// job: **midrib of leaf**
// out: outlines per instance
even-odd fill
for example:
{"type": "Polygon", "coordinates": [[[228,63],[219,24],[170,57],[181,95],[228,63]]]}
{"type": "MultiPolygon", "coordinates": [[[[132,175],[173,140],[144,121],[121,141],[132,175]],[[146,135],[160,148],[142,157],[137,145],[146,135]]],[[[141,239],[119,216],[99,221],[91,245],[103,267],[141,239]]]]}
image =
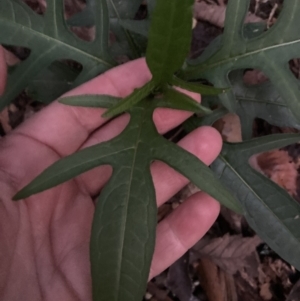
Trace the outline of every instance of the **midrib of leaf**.
{"type": "MultiPolygon", "coordinates": [[[[254,190],[252,190],[251,186],[249,186],[247,182],[244,181],[244,180],[232,165],[227,161],[223,155],[219,155],[219,157],[222,161],[226,163],[226,167],[229,167],[230,169],[241,181],[242,182],[246,185],[251,192],[253,192],[253,193],[257,198],[261,200],[260,196],[259,198],[258,196],[254,190]]],[[[224,170],[223,169],[221,176],[220,177],[224,176],[223,175],[224,170]]]]}
{"type": "MultiPolygon", "coordinates": [[[[104,41],[104,37],[105,39],[106,35],[102,34],[102,31],[100,35],[99,34],[99,27],[98,30],[96,25],[96,32],[95,41],[93,42],[97,42],[97,37],[99,40],[98,45],[100,46],[103,52],[105,52],[106,51],[105,46],[107,41],[104,41]]],[[[102,30],[105,26],[105,12],[108,16],[108,11],[106,6],[106,11],[104,12],[103,3],[102,5],[101,16],[98,17],[101,17],[100,21],[101,23],[101,27],[100,27],[102,30]]]]}
{"type": "Polygon", "coordinates": [[[243,101],[253,103],[253,102],[261,104],[267,104],[279,106],[283,107],[288,108],[288,106],[282,103],[278,103],[278,102],[275,103],[268,100],[259,100],[255,98],[252,98],[240,97],[237,93],[236,97],[239,101],[243,101]]]}
{"type": "MultiPolygon", "coordinates": [[[[135,144],[135,146],[133,146],[134,150],[132,165],[130,176],[130,182],[128,189],[128,193],[126,197],[126,206],[125,211],[126,209],[126,213],[124,216],[123,223],[121,238],[122,239],[121,244],[122,248],[122,252],[120,252],[119,264],[120,268],[118,269],[119,271],[117,282],[117,286],[118,290],[117,294],[119,300],[120,296],[120,292],[121,286],[120,287],[121,273],[122,269],[123,271],[122,265],[124,253],[125,238],[125,234],[128,215],[128,207],[132,186],[132,180],[133,176],[136,157],[139,145],[141,141],[140,138],[141,137],[142,125],[145,115],[145,110],[143,110],[143,116],[141,116],[140,120],[139,129],[137,133],[135,144]]],[[[149,158],[145,158],[146,160],[149,158]]]]}
{"type": "MultiPolygon", "coordinates": [[[[196,70],[198,72],[196,73],[204,72],[204,71],[212,69],[221,65],[224,65],[231,62],[231,61],[235,61],[241,59],[246,58],[253,55],[258,54],[274,49],[279,49],[280,47],[284,47],[295,44],[300,43],[300,39],[298,39],[293,41],[287,42],[285,42],[279,45],[274,45],[262,48],[243,54],[227,58],[227,59],[220,60],[215,62],[211,64],[203,64],[203,67],[195,66],[191,65],[190,69],[185,71],[185,74],[188,75],[196,70]]],[[[270,60],[266,57],[268,61],[270,60]]]]}
{"type": "MultiPolygon", "coordinates": [[[[271,212],[273,216],[277,221],[282,226],[286,229],[289,234],[290,232],[290,237],[293,237],[296,243],[299,244],[299,242],[298,240],[294,238],[295,237],[293,233],[286,227],[285,223],[284,223],[278,218],[276,214],[273,214],[273,210],[262,200],[252,188],[240,175],[232,165],[226,160],[224,156],[220,155],[219,154],[219,158],[227,165],[225,166],[230,168],[230,169],[240,180],[248,189],[248,190],[254,194],[255,196],[265,208],[267,208],[269,212],[271,212]]],[[[261,174],[256,171],[251,167],[250,166],[247,168],[251,168],[253,172],[258,173],[260,176],[261,174]]],[[[222,177],[223,173],[223,171],[221,175],[220,177],[222,177]]]]}
{"type": "MultiPolygon", "coordinates": [[[[165,52],[161,54],[161,57],[164,57],[164,62],[167,62],[168,61],[167,58],[169,54],[169,47],[166,47],[165,50],[165,52]]],[[[171,33],[173,33],[173,29],[171,25],[172,23],[172,19],[174,18],[170,17],[165,19],[168,21],[168,27],[171,27],[171,33]]],[[[171,9],[170,15],[172,16],[174,15],[175,7],[174,5],[170,5],[171,9]]],[[[171,39],[169,38],[173,36],[173,34],[169,34],[171,35],[166,37],[168,38],[167,40],[167,44],[170,45],[170,44],[171,39]]],[[[163,67],[162,69],[164,69],[163,67]]]]}
{"type": "MultiPolygon", "coordinates": [[[[17,25],[17,26],[22,28],[16,30],[23,30],[30,31],[31,32],[31,36],[36,36],[36,39],[39,39],[43,41],[48,41],[46,42],[52,41],[51,45],[55,44],[60,45],[66,49],[70,49],[71,53],[74,52],[80,53],[83,56],[89,57],[91,59],[98,62],[103,64],[109,67],[113,67],[114,66],[110,63],[100,58],[82,50],[66,43],[54,37],[46,35],[43,33],[39,31],[35,30],[30,27],[26,27],[22,25],[18,24],[17,25]]],[[[15,30],[15,24],[11,25],[9,24],[7,25],[11,27],[15,30]]],[[[7,22],[3,21],[5,22],[3,23],[9,23],[7,22]]],[[[1,24],[1,20],[0,18],[0,22],[1,24]]],[[[94,43],[90,43],[91,45],[94,43]]]]}

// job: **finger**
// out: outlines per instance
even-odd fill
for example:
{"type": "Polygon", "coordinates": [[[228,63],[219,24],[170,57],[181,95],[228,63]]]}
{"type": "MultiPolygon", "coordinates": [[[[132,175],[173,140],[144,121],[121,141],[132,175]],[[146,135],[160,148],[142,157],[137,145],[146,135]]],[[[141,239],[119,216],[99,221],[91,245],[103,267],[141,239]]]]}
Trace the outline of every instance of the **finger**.
{"type": "MultiPolygon", "coordinates": [[[[86,108],[62,105],[56,101],[43,110],[24,123],[16,131],[41,142],[48,146],[62,156],[69,154],[77,150],[94,130],[105,123],[107,120],[100,117],[104,109],[86,108]]],[[[151,79],[151,75],[144,59],[139,59],[117,67],[71,91],[66,95],[95,94],[106,94],[118,97],[124,97],[130,94],[134,89],[142,86],[151,79]]],[[[155,122],[160,132],[164,132],[168,130],[172,127],[183,122],[190,114],[184,112],[160,109],[155,112],[154,117],[155,122]]],[[[197,97],[200,102],[200,96],[194,93],[188,95],[197,97]]]]}
{"type": "Polygon", "coordinates": [[[4,50],[2,46],[0,44],[0,95],[2,95],[4,91],[6,83],[7,73],[7,68],[5,60],[4,50]]]}
{"type": "MultiPolygon", "coordinates": [[[[190,134],[181,140],[178,145],[182,147],[196,156],[206,164],[211,164],[218,155],[221,149],[222,141],[220,134],[213,127],[201,127],[190,134]]],[[[189,181],[173,169],[161,162],[154,162],[151,166],[151,171],[155,188],[158,206],[159,206],[169,199],[177,192],[185,186],[189,181]]],[[[104,167],[99,167],[81,175],[80,180],[81,184],[85,187],[85,190],[93,196],[97,195],[103,186],[108,180],[111,175],[112,168],[106,166],[104,167]]],[[[103,142],[103,134],[106,133],[105,139],[110,139],[111,137],[107,136],[108,131],[105,126],[97,132],[91,138],[84,147],[89,146],[98,142],[103,142]]],[[[113,120],[110,125],[110,129],[114,128],[118,130],[128,122],[129,118],[122,116],[122,118],[113,120]]]]}
{"type": "Polygon", "coordinates": [[[219,213],[220,207],[219,203],[211,197],[203,192],[199,192],[188,198],[183,204],[178,207],[168,216],[164,220],[160,222],[157,228],[156,243],[155,249],[150,271],[149,280],[166,269],[202,238],[212,225],[216,219],[219,213]]]}

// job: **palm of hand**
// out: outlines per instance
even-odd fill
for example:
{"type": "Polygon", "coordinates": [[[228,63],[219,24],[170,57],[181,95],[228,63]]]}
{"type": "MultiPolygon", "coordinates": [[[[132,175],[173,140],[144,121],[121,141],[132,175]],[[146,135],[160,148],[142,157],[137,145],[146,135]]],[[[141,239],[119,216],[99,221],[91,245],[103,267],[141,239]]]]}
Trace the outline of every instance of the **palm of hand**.
{"type": "MultiPolygon", "coordinates": [[[[0,173],[2,197],[0,204],[0,216],[1,222],[0,235],[4,248],[0,250],[0,267],[2,272],[0,276],[0,284],[5,284],[3,292],[0,290],[1,300],[19,300],[21,296],[27,296],[22,300],[52,300],[53,296],[59,300],[91,300],[89,256],[89,242],[91,223],[94,210],[94,205],[91,196],[85,192],[79,180],[75,180],[19,203],[12,202],[11,198],[18,188],[22,187],[22,180],[13,173],[9,178],[7,172],[0,173]]],[[[5,157],[5,161],[12,162],[16,170],[25,160],[28,167],[26,177],[28,179],[34,176],[46,166],[56,161],[59,157],[51,150],[35,141],[23,136],[17,135],[13,137],[17,145],[22,145],[22,154],[26,155],[21,158],[16,158],[14,153],[5,157]],[[31,155],[36,153],[42,158],[47,158],[46,163],[31,155]]],[[[1,148],[5,145],[7,141],[3,141],[1,148]]]]}

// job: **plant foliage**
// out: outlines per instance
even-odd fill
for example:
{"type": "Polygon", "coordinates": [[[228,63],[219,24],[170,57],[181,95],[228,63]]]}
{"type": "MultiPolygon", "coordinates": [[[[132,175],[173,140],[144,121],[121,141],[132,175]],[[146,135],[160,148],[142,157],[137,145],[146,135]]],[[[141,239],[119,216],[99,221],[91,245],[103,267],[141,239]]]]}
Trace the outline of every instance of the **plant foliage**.
{"type": "MultiPolygon", "coordinates": [[[[296,119],[300,121],[300,83],[289,69],[289,60],[299,57],[300,45],[299,39],[300,35],[297,25],[300,12],[300,3],[296,0],[289,0],[284,2],[283,9],[277,21],[273,27],[255,37],[249,38],[243,29],[245,16],[248,10],[250,0],[231,0],[228,4],[225,28],[221,43],[212,43],[203,55],[196,59],[189,62],[183,73],[183,77],[189,79],[205,78],[211,82],[217,87],[230,87],[229,72],[238,69],[254,68],[262,70],[268,77],[279,94],[292,111],[296,119]]],[[[232,91],[220,96],[223,105],[230,111],[235,111],[237,107],[237,101],[232,91]]]]}
{"type": "MultiPolygon", "coordinates": [[[[130,109],[131,121],[123,133],[113,140],[90,147],[59,161],[46,170],[35,180],[16,195],[16,199],[25,198],[32,194],[55,186],[97,166],[108,164],[112,166],[114,171],[109,183],[102,192],[98,201],[94,218],[91,241],[91,256],[94,300],[141,300],[144,293],[153,252],[156,221],[156,200],[150,172],[150,165],[153,160],[163,161],[195,183],[201,190],[206,191],[232,209],[241,213],[239,205],[233,197],[214,176],[211,170],[195,157],[181,148],[166,140],[158,134],[152,120],[153,111],[157,106],[157,102],[146,100],[130,109]]],[[[99,96],[89,96],[98,100],[98,106],[104,107],[107,103],[103,102],[99,96]]],[[[83,97],[71,97],[73,102],[83,97]]]]}
{"type": "Polygon", "coordinates": [[[82,40],[73,34],[68,27],[64,19],[64,12],[63,1],[59,0],[48,1],[46,13],[42,16],[35,13],[26,5],[22,1],[14,0],[4,0],[0,2],[0,43],[5,44],[25,47],[30,49],[30,56],[9,74],[8,82],[6,92],[0,99],[0,109],[6,105],[26,87],[31,80],[35,79],[36,75],[42,70],[49,66],[55,61],[65,59],[71,59],[82,64],[83,68],[81,73],[74,82],[74,86],[82,83],[113,67],[115,64],[111,57],[108,46],[109,26],[109,21],[106,1],[95,1],[94,14],[98,16],[95,20],[96,32],[96,36],[94,42],[87,42],[82,40]]]}

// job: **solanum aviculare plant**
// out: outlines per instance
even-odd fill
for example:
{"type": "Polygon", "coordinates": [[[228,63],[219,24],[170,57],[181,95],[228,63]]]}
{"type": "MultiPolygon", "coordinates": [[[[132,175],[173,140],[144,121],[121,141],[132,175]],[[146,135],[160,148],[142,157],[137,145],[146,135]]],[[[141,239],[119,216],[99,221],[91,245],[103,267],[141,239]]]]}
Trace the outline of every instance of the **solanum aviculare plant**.
{"type": "MultiPolygon", "coordinates": [[[[220,95],[221,101],[226,108],[219,107],[210,118],[210,122],[223,115],[226,109],[234,111],[237,107],[231,91],[226,90],[230,85],[227,76],[232,67],[245,68],[250,63],[267,52],[277,51],[289,49],[289,45],[283,45],[276,39],[265,34],[266,42],[250,41],[264,36],[257,36],[244,39],[243,19],[249,5],[249,0],[229,0],[225,32],[222,40],[213,44],[200,59],[184,64],[191,40],[193,0],[176,0],[169,2],[162,0],[157,0],[152,16],[146,59],[153,78],[148,82],[123,100],[106,95],[91,95],[63,98],[59,102],[69,105],[109,108],[103,116],[111,118],[126,111],[130,114],[130,122],[122,133],[112,140],[87,148],[60,160],[46,170],[16,195],[14,199],[21,199],[58,185],[100,165],[112,165],[114,174],[99,196],[93,222],[90,251],[94,300],[131,301],[141,300],[146,286],[154,245],[156,221],[156,206],[154,189],[150,172],[150,165],[155,160],[163,161],[193,182],[202,190],[206,192],[234,211],[244,213],[250,224],[277,252],[297,267],[300,267],[298,249],[300,242],[298,233],[299,225],[300,206],[275,185],[252,170],[248,163],[249,156],[255,153],[286,145],[298,141],[299,135],[283,135],[236,145],[226,144],[219,159],[211,166],[221,181],[216,178],[213,172],[194,156],[159,135],[152,120],[153,111],[160,106],[205,114],[210,114],[210,109],[202,106],[188,96],[178,91],[177,87],[207,95],[220,95]],[[200,80],[202,76],[221,88],[218,89],[185,80],[200,80]],[[272,198],[266,196],[266,191],[277,194],[276,203],[272,205],[272,198]],[[264,220],[268,221],[267,229],[262,225],[264,220]]],[[[290,0],[283,18],[287,22],[286,14],[295,8],[294,14],[300,11],[300,4],[295,0],[290,0]]],[[[284,85],[282,96],[291,95],[296,86],[293,80],[290,92],[284,85]]],[[[90,0],[95,1],[104,13],[107,9],[105,0],[90,0]]],[[[278,27],[290,28],[290,23],[286,25],[280,21],[278,27]]],[[[294,97],[291,101],[291,107],[297,108],[294,97]]],[[[279,74],[273,74],[271,79],[276,82],[279,74]]],[[[78,52],[85,57],[86,48],[78,52]]],[[[290,36],[293,40],[297,33],[293,31],[290,36]]],[[[46,31],[53,38],[53,30],[46,31]]],[[[41,30],[40,40],[46,34],[41,30]]],[[[74,42],[73,51],[78,55],[74,42]]],[[[53,17],[53,11],[47,14],[53,17]]],[[[99,28],[101,22],[95,22],[99,28]]],[[[266,69],[271,70],[269,64],[266,69]]]]}
{"type": "Polygon", "coordinates": [[[63,104],[97,107],[110,107],[103,116],[113,117],[126,111],[131,115],[130,122],[124,131],[117,137],[109,141],[88,148],[62,159],[50,167],[17,194],[14,199],[25,198],[33,194],[58,185],[84,172],[101,165],[108,164],[113,167],[113,174],[109,182],[102,191],[97,204],[93,222],[90,251],[94,300],[136,301],[141,300],[145,290],[154,247],[156,222],[156,205],[155,194],[150,171],[150,165],[155,160],[163,161],[191,180],[202,190],[207,192],[233,210],[241,212],[238,202],[214,176],[211,170],[194,156],[159,135],[152,120],[153,110],[159,106],[196,112],[209,113],[209,109],[201,106],[193,99],[175,89],[174,85],[188,90],[215,95],[225,91],[200,84],[184,82],[177,77],[176,73],[182,66],[189,50],[191,39],[193,0],[184,1],[178,0],[168,3],[163,0],[159,0],[154,12],[150,32],[146,60],[152,75],[152,80],[122,100],[106,95],[95,95],[64,98],[60,100],[63,104]],[[166,10],[170,11],[166,19],[166,10]],[[181,23],[177,24],[180,17],[181,23]]]}

